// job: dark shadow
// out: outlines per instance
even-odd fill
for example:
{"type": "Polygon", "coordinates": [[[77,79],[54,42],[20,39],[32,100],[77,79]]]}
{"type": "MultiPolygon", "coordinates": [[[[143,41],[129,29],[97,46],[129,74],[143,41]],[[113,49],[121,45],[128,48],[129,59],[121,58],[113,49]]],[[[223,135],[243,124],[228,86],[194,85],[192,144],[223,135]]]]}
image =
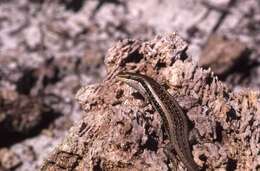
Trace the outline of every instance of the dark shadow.
{"type": "Polygon", "coordinates": [[[234,64],[229,70],[222,74],[218,75],[219,79],[223,81],[225,81],[228,76],[232,74],[237,73],[241,75],[241,77],[240,81],[244,80],[246,78],[250,77],[250,71],[252,71],[252,69],[258,67],[260,64],[258,61],[254,60],[250,60],[249,57],[251,55],[252,51],[248,49],[242,53],[240,58],[236,61],[235,62],[234,64]]]}
{"type": "Polygon", "coordinates": [[[151,151],[157,151],[158,149],[158,142],[154,137],[156,136],[155,133],[150,134],[152,135],[148,135],[148,138],[146,142],[143,146],[145,148],[151,151]]]}
{"type": "Polygon", "coordinates": [[[84,6],[85,0],[61,0],[61,3],[65,4],[66,9],[69,10],[73,10],[71,11],[76,12],[80,11],[83,6],[84,6]]]}
{"type": "Polygon", "coordinates": [[[180,59],[183,61],[187,59],[188,58],[188,54],[186,52],[188,48],[187,46],[185,50],[184,48],[184,50],[180,52],[180,59]]]}
{"type": "Polygon", "coordinates": [[[209,75],[208,75],[205,80],[207,85],[211,85],[211,84],[213,81],[213,77],[212,77],[209,75]]]}
{"type": "Polygon", "coordinates": [[[18,81],[16,83],[16,89],[18,93],[27,95],[30,94],[31,89],[35,86],[37,79],[38,79],[35,74],[35,70],[33,69],[26,69],[23,73],[22,77],[18,79],[18,81]]]}
{"type": "Polygon", "coordinates": [[[101,159],[95,159],[93,169],[93,171],[102,171],[101,163],[101,159]]]}
{"type": "MultiPolygon", "coordinates": [[[[203,154],[199,156],[199,159],[202,161],[206,162],[208,158],[206,157],[208,156],[206,156],[203,154]]],[[[206,171],[207,169],[205,165],[199,170],[202,171],[206,171]]]]}
{"type": "Polygon", "coordinates": [[[137,50],[129,54],[127,58],[124,60],[124,63],[139,63],[143,57],[142,53],[141,55],[137,50]]]}
{"type": "Polygon", "coordinates": [[[135,98],[140,100],[145,101],[145,98],[138,92],[133,92],[131,95],[135,98]]]}
{"type": "Polygon", "coordinates": [[[121,2],[118,0],[98,0],[98,4],[97,5],[93,11],[92,15],[91,19],[92,18],[96,15],[97,11],[101,10],[99,9],[102,8],[106,3],[110,3],[116,5],[123,5],[124,8],[126,9],[126,8],[125,4],[121,2]]]}
{"type": "Polygon", "coordinates": [[[61,113],[58,113],[51,110],[42,114],[43,116],[43,117],[40,123],[29,131],[25,133],[20,133],[14,132],[9,129],[5,127],[1,126],[0,131],[1,140],[0,143],[0,147],[9,147],[27,138],[37,136],[43,129],[48,127],[54,120],[61,116],[61,113]]]}
{"type": "Polygon", "coordinates": [[[31,3],[36,3],[43,4],[45,0],[30,0],[31,3]]]}
{"type": "Polygon", "coordinates": [[[159,62],[156,64],[156,68],[159,68],[157,69],[161,68],[165,68],[166,67],[166,63],[164,62],[159,62]]]}
{"type": "Polygon", "coordinates": [[[222,134],[223,128],[220,122],[216,122],[216,140],[214,140],[221,143],[223,138],[222,134]]]}
{"type": "Polygon", "coordinates": [[[237,160],[236,160],[229,158],[228,159],[228,160],[226,168],[227,171],[235,171],[237,167],[237,160]]]}
{"type": "Polygon", "coordinates": [[[227,113],[227,120],[225,121],[230,122],[232,120],[237,120],[238,119],[236,113],[236,112],[232,107],[227,113]]]}

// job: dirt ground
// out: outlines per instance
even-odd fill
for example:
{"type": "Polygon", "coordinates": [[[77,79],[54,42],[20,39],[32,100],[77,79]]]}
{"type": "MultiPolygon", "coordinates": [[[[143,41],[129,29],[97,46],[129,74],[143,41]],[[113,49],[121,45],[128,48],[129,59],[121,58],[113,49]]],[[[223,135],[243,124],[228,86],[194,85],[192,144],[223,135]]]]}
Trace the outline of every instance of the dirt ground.
{"type": "Polygon", "coordinates": [[[80,107],[75,98],[76,91],[83,85],[93,84],[102,80],[106,74],[104,59],[108,50],[116,42],[125,38],[147,40],[164,33],[175,32],[183,38],[189,45],[187,52],[202,67],[209,68],[234,91],[239,91],[244,88],[259,89],[260,83],[260,2],[256,0],[222,0],[218,1],[208,0],[134,0],[130,1],[122,0],[0,0],[0,133],[1,137],[0,144],[0,170],[17,170],[21,171],[38,170],[44,160],[62,140],[71,126],[82,118],[80,107]]]}

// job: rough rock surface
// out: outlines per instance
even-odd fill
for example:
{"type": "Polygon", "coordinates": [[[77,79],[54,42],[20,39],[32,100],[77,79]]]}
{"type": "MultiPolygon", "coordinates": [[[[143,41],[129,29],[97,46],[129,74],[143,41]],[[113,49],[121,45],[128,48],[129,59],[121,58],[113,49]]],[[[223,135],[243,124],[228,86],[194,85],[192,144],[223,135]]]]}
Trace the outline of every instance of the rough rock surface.
{"type": "MultiPolygon", "coordinates": [[[[197,164],[207,170],[257,170],[260,166],[260,158],[259,154],[260,144],[260,93],[252,90],[242,90],[238,92],[232,92],[208,70],[200,69],[186,54],[187,44],[174,33],[164,36],[158,36],[154,39],[149,41],[142,41],[126,39],[117,43],[109,51],[105,59],[108,75],[103,82],[81,88],[77,93],[76,97],[85,113],[83,119],[72,127],[65,139],[48,158],[42,167],[43,170],[167,170],[175,166],[163,152],[169,142],[165,136],[162,127],[162,121],[159,114],[153,110],[152,106],[145,103],[143,98],[133,89],[115,79],[115,74],[124,70],[147,74],[168,88],[169,92],[176,98],[199,133],[200,138],[196,138],[192,144],[192,153],[197,164]]],[[[183,165],[178,161],[178,170],[184,170],[183,165]]]]}
{"type": "MultiPolygon", "coordinates": [[[[175,31],[189,43],[189,47],[187,51],[188,56],[196,60],[206,57],[207,53],[201,54],[213,32],[230,40],[236,40],[246,45],[251,53],[246,55],[241,65],[232,66],[239,58],[233,58],[221,66],[224,71],[232,65],[231,71],[225,73],[224,81],[236,89],[254,87],[259,88],[260,84],[260,23],[260,6],[258,0],[221,0],[217,1],[211,0],[121,0],[0,0],[0,111],[0,135],[1,139],[0,156],[0,170],[6,171],[11,170],[19,171],[38,170],[44,160],[57,144],[61,142],[71,125],[82,118],[81,112],[78,104],[73,97],[80,86],[94,83],[103,79],[106,74],[104,62],[104,57],[107,51],[116,41],[128,38],[146,40],[158,34],[175,31]]],[[[226,42],[221,42],[210,48],[210,52],[216,51],[215,56],[226,50],[220,47],[226,42]]],[[[181,102],[187,106],[192,105],[186,97],[181,102]]],[[[235,52],[226,56],[238,57],[235,52]]]]}
{"type": "Polygon", "coordinates": [[[201,54],[201,57],[199,61],[199,64],[204,67],[210,67],[213,72],[219,76],[223,77],[226,75],[230,75],[230,72],[234,72],[236,69],[233,68],[241,69],[242,68],[238,66],[243,64],[243,62],[247,61],[246,57],[247,59],[249,57],[248,52],[246,45],[238,40],[229,40],[223,36],[215,35],[211,35],[206,45],[201,54]]]}

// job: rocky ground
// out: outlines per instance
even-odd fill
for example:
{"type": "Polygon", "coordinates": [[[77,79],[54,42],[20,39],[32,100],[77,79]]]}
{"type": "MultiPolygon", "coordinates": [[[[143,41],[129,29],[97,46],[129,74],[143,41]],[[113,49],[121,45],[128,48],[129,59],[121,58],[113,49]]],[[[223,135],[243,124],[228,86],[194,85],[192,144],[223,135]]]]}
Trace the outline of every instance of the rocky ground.
{"type": "Polygon", "coordinates": [[[245,88],[258,89],[260,85],[260,52],[259,48],[260,38],[260,3],[255,0],[223,0],[219,1],[203,0],[147,0],[141,1],[135,0],[129,1],[115,0],[6,0],[0,0],[0,7],[0,133],[1,137],[0,160],[0,170],[38,170],[44,160],[62,140],[72,125],[83,118],[79,105],[75,99],[75,94],[82,85],[92,84],[101,81],[106,75],[104,59],[107,54],[108,49],[118,41],[126,38],[146,40],[152,39],[156,35],[175,31],[189,44],[187,54],[205,68],[211,67],[212,71],[234,91],[240,91],[245,88]]]}

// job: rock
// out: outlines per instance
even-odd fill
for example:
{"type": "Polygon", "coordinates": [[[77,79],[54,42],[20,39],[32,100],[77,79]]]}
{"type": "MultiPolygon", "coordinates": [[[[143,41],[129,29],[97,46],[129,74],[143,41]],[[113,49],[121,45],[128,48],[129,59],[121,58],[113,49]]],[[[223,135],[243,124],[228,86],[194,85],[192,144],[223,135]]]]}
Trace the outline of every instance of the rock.
{"type": "Polygon", "coordinates": [[[150,104],[145,103],[144,98],[133,89],[119,81],[115,80],[115,75],[121,71],[141,72],[153,78],[167,88],[169,92],[175,96],[186,96],[196,99],[194,104],[187,107],[185,111],[194,128],[198,129],[201,141],[197,139],[192,145],[192,152],[195,162],[206,169],[213,170],[219,169],[226,170],[231,168],[239,170],[249,170],[258,169],[257,156],[259,152],[258,130],[259,120],[260,93],[256,91],[250,91],[232,92],[208,70],[198,67],[189,57],[185,60],[178,57],[185,56],[186,44],[175,33],[162,36],[158,36],[154,39],[149,41],[127,40],[120,41],[109,50],[105,60],[108,73],[104,81],[98,84],[83,87],[78,91],[76,98],[85,112],[83,119],[72,127],[64,140],[53,152],[44,163],[41,170],[95,170],[99,169],[104,170],[168,170],[175,167],[179,170],[185,169],[181,162],[171,161],[166,153],[169,140],[165,134],[160,115],[154,110],[150,104]]]}

